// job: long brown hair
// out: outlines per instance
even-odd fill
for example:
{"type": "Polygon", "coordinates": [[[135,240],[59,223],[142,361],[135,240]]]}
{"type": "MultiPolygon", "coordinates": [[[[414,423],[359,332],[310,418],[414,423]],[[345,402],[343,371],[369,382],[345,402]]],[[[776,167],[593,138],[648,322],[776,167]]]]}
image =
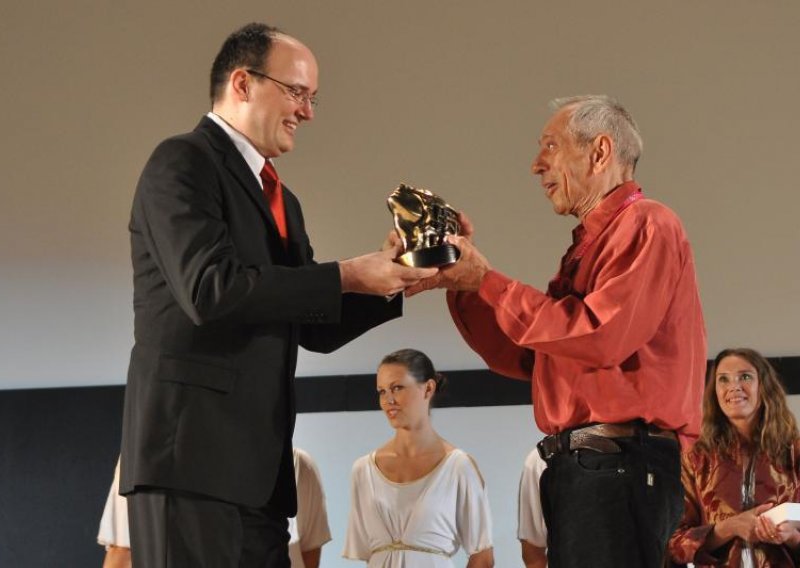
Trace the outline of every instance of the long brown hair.
{"type": "Polygon", "coordinates": [[[800,436],[795,418],[788,408],[785,391],[774,368],[759,352],[748,348],[728,348],[718,354],[709,370],[703,397],[703,417],[700,437],[697,443],[698,449],[710,452],[719,452],[728,457],[735,458],[735,450],[740,444],[736,430],[720,408],[716,393],[716,371],[721,361],[730,356],[737,356],[746,360],[755,367],[758,375],[758,389],[759,405],[758,414],[752,435],[752,443],[756,452],[760,451],[767,455],[772,463],[782,468],[790,467],[792,446],[800,436]]]}

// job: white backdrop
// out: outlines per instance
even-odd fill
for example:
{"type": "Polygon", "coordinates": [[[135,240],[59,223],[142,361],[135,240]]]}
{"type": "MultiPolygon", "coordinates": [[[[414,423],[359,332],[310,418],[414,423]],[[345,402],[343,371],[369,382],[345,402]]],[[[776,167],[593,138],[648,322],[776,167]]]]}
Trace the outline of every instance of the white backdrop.
{"type": "MultiPolygon", "coordinates": [[[[321,260],[351,256],[377,248],[392,224],[384,199],[401,180],[432,188],[474,218],[479,246],[498,269],[542,288],[555,271],[575,220],[557,218],[528,169],[551,97],[590,92],[614,94],[630,108],[644,132],[645,152],[637,175],[647,194],[672,206],[684,221],[695,250],[712,354],[728,344],[752,345],[770,355],[797,355],[800,287],[797,172],[800,78],[797,72],[800,3],[790,0],[755,3],[749,0],[572,2],[516,1],[479,2],[278,0],[223,3],[77,0],[6,3],[0,23],[0,104],[5,111],[0,141],[0,389],[123,383],[132,337],[131,276],[126,225],[134,186],[146,158],[161,138],[191,129],[208,108],[206,79],[214,55],[228,32],[250,20],[267,20],[306,40],[321,60],[321,104],[314,123],[300,128],[296,150],[279,161],[281,175],[303,200],[312,239],[321,260]]],[[[300,375],[372,372],[381,355],[402,346],[424,347],[442,369],[480,368],[482,363],[465,347],[449,321],[440,292],[409,302],[407,315],[330,356],[302,355],[300,375]]]]}

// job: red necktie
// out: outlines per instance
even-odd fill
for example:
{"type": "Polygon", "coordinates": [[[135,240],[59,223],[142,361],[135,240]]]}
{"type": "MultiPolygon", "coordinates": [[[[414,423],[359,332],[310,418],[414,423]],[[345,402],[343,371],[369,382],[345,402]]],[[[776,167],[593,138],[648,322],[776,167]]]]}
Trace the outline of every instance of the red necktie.
{"type": "Polygon", "coordinates": [[[285,247],[288,240],[288,235],[285,214],[282,185],[279,179],[276,171],[270,160],[267,160],[264,165],[260,174],[263,184],[263,190],[271,211],[274,220],[285,247]]]}

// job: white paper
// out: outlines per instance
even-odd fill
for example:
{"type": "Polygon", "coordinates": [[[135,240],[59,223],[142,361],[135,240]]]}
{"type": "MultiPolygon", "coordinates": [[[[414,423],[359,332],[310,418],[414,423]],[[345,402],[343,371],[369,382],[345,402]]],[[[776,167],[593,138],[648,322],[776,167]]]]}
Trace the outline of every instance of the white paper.
{"type": "Polygon", "coordinates": [[[769,519],[776,525],[786,521],[800,521],[800,504],[787,502],[776,506],[761,514],[769,519]]]}

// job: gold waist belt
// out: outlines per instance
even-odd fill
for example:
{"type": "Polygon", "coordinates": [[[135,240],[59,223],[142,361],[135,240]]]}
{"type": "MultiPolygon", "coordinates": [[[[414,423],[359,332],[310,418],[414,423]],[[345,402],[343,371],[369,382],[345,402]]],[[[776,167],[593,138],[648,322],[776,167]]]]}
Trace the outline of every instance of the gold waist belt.
{"type": "Polygon", "coordinates": [[[451,556],[443,551],[431,548],[407,544],[401,541],[394,541],[392,542],[372,550],[370,554],[373,555],[377,553],[389,551],[413,551],[441,555],[449,558],[451,556]]]}

